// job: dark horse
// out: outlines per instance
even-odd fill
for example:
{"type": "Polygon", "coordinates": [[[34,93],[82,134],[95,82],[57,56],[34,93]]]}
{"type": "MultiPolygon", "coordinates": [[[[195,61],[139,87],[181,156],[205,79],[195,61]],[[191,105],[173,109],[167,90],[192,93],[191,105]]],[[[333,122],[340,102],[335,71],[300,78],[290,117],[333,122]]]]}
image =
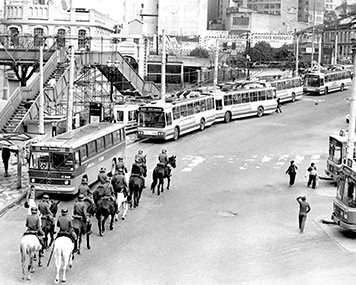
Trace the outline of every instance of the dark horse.
{"type": "Polygon", "coordinates": [[[130,205],[130,209],[134,208],[139,206],[139,203],[141,196],[143,188],[143,181],[140,177],[135,174],[132,174],[129,181],[129,192],[128,201],[130,205]]]}
{"type": "MultiPolygon", "coordinates": [[[[161,164],[157,164],[157,165],[153,171],[153,181],[151,185],[151,190],[153,195],[158,181],[157,194],[158,195],[160,195],[160,192],[164,192],[164,178],[168,178],[167,190],[169,190],[170,184],[171,169],[169,167],[165,167],[161,164]]],[[[177,167],[176,166],[176,157],[177,156],[173,155],[168,158],[168,165],[169,165],[173,168],[177,167]]]]}
{"type": "Polygon", "coordinates": [[[60,202],[60,200],[56,202],[52,201],[51,200],[50,211],[53,215],[53,220],[47,217],[42,217],[41,220],[42,226],[42,230],[44,233],[44,247],[47,249],[51,246],[54,240],[55,228],[54,219],[56,216],[58,210],[58,206],[60,202]],[[51,240],[49,244],[49,236],[51,240]]]}
{"type": "MultiPolygon", "coordinates": [[[[82,220],[75,218],[72,221],[73,229],[77,236],[76,244],[75,248],[77,253],[80,254],[83,235],[86,235],[87,248],[90,249],[90,234],[88,224],[82,220]]],[[[91,215],[92,216],[96,213],[96,208],[95,204],[89,199],[87,197],[84,201],[86,205],[87,209],[87,213],[91,215]]]]}
{"type": "Polygon", "coordinates": [[[115,217],[115,215],[118,209],[117,203],[114,201],[107,199],[101,199],[101,197],[99,197],[99,191],[95,190],[93,194],[94,201],[96,201],[96,211],[95,215],[98,221],[98,225],[99,233],[100,236],[103,236],[105,231],[105,223],[109,216],[111,216],[110,225],[110,230],[113,230],[113,225],[115,217]]]}

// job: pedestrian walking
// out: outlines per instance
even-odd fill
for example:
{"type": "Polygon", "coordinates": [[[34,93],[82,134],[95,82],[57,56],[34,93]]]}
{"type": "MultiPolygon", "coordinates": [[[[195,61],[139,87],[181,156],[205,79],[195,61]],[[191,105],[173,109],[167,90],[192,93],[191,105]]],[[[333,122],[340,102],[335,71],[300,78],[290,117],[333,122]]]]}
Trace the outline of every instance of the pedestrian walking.
{"type": "Polygon", "coordinates": [[[317,174],[317,169],[314,163],[310,163],[312,164],[307,168],[307,172],[305,176],[306,177],[308,176],[307,188],[308,187],[312,186],[313,190],[314,189],[316,188],[317,174]]]}
{"type": "Polygon", "coordinates": [[[287,174],[288,174],[290,178],[289,185],[290,187],[294,185],[297,172],[298,167],[294,164],[294,160],[293,159],[290,163],[290,165],[287,170],[286,173],[287,174]]]}
{"type": "Polygon", "coordinates": [[[278,113],[282,113],[280,99],[281,98],[277,98],[277,106],[275,112],[278,113]]]}
{"type": "Polygon", "coordinates": [[[3,147],[2,152],[2,158],[4,166],[5,172],[5,177],[7,177],[11,176],[8,172],[9,161],[10,157],[10,149],[7,147],[3,147]]]}
{"type": "Polygon", "coordinates": [[[28,208],[28,215],[31,215],[31,210],[33,207],[37,208],[37,206],[35,202],[36,195],[35,190],[35,186],[33,185],[31,185],[29,190],[28,191],[26,196],[26,200],[28,208]]]}
{"type": "Polygon", "coordinates": [[[299,204],[299,225],[300,233],[303,233],[304,231],[305,223],[307,216],[307,215],[311,210],[310,204],[306,201],[306,197],[304,196],[300,196],[297,198],[296,199],[299,204]]]}

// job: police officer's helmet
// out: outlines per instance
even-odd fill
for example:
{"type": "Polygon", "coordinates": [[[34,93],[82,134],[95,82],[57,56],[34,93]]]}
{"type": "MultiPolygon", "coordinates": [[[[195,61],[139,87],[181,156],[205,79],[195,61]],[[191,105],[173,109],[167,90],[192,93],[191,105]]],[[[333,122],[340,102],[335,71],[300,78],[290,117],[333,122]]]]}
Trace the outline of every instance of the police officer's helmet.
{"type": "Polygon", "coordinates": [[[81,194],[78,196],[78,200],[81,201],[83,201],[85,197],[83,196],[85,195],[81,194]]]}
{"type": "Polygon", "coordinates": [[[44,199],[42,200],[48,200],[49,198],[50,197],[46,194],[44,194],[42,198],[44,199]]]}
{"type": "Polygon", "coordinates": [[[88,179],[86,178],[82,178],[82,183],[87,183],[88,181],[88,179]]]}
{"type": "Polygon", "coordinates": [[[68,209],[67,208],[63,208],[61,211],[62,214],[64,215],[68,214],[68,209]]]}
{"type": "Polygon", "coordinates": [[[31,213],[34,214],[36,214],[38,211],[36,207],[32,207],[31,209],[31,213]]]}
{"type": "Polygon", "coordinates": [[[162,149],[162,153],[166,153],[167,151],[168,150],[162,149]]]}
{"type": "Polygon", "coordinates": [[[140,150],[139,149],[138,154],[143,154],[143,152],[144,151],[140,150]]]}
{"type": "Polygon", "coordinates": [[[118,157],[119,162],[120,161],[123,161],[123,157],[118,157]]]}
{"type": "Polygon", "coordinates": [[[124,172],[123,168],[119,168],[118,171],[119,173],[123,173],[124,172]]]}

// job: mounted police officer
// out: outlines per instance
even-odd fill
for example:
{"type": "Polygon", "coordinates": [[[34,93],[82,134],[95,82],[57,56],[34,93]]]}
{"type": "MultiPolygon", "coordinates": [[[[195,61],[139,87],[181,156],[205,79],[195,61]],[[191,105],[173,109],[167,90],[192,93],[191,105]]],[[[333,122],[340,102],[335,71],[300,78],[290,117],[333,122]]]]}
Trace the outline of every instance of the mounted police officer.
{"type": "Polygon", "coordinates": [[[143,183],[143,188],[146,188],[145,183],[144,175],[146,168],[146,156],[143,155],[143,151],[142,150],[138,150],[138,153],[135,155],[134,164],[138,165],[139,169],[139,172],[134,165],[132,166],[131,175],[137,176],[141,178],[143,183]]]}
{"type": "Polygon", "coordinates": [[[118,157],[118,162],[116,166],[116,170],[118,173],[120,169],[121,169],[123,173],[128,173],[128,171],[125,165],[125,163],[123,159],[123,157],[118,157]]]}
{"type": "Polygon", "coordinates": [[[41,220],[45,220],[47,219],[51,221],[54,225],[54,218],[52,212],[50,211],[50,207],[49,196],[46,194],[44,194],[41,201],[39,202],[38,207],[40,214],[41,220]]]}
{"type": "Polygon", "coordinates": [[[167,169],[168,175],[169,176],[171,176],[171,169],[169,163],[168,155],[167,154],[167,150],[163,149],[161,153],[159,154],[158,159],[159,163],[157,164],[160,165],[167,169]]]}
{"type": "Polygon", "coordinates": [[[105,174],[106,169],[105,168],[101,168],[98,175],[98,181],[101,183],[105,183],[105,181],[107,177],[106,172],[105,174]]]}
{"type": "Polygon", "coordinates": [[[41,228],[41,224],[40,219],[38,215],[38,211],[36,207],[32,207],[31,210],[31,215],[29,215],[27,216],[25,225],[27,228],[25,233],[23,234],[25,235],[32,234],[37,236],[42,247],[40,253],[43,257],[44,246],[44,242],[43,237],[44,234],[41,228]]]}
{"type": "Polygon", "coordinates": [[[77,237],[73,229],[72,222],[72,221],[68,215],[68,210],[67,208],[63,208],[61,211],[61,215],[58,219],[57,222],[57,226],[59,229],[57,236],[57,238],[63,236],[69,237],[72,241],[75,245],[76,244],[75,240],[76,242],[77,237]]]}
{"type": "Polygon", "coordinates": [[[73,216],[72,214],[73,219],[76,219],[81,221],[87,224],[88,232],[89,233],[91,233],[91,228],[92,224],[89,217],[88,216],[87,210],[87,206],[85,202],[84,201],[85,196],[83,194],[79,194],[78,199],[79,200],[74,203],[73,212],[73,216]]]}
{"type": "Polygon", "coordinates": [[[111,182],[115,194],[118,193],[124,193],[125,197],[126,196],[128,187],[126,179],[124,172],[122,168],[119,168],[118,172],[115,175],[112,179],[111,182]]]}
{"type": "Polygon", "coordinates": [[[79,185],[78,190],[79,195],[82,194],[86,197],[89,197],[91,194],[90,187],[88,185],[88,179],[87,177],[83,177],[81,183],[81,185],[79,185]]]}

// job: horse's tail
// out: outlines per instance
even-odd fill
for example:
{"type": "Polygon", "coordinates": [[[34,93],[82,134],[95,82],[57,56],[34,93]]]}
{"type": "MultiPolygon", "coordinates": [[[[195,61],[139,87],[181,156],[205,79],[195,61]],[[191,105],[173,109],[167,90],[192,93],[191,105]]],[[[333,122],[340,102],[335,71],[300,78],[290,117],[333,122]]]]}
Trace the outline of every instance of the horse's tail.
{"type": "Polygon", "coordinates": [[[20,244],[20,248],[21,262],[22,264],[25,263],[26,259],[26,249],[24,244],[22,243],[20,244]]]}

